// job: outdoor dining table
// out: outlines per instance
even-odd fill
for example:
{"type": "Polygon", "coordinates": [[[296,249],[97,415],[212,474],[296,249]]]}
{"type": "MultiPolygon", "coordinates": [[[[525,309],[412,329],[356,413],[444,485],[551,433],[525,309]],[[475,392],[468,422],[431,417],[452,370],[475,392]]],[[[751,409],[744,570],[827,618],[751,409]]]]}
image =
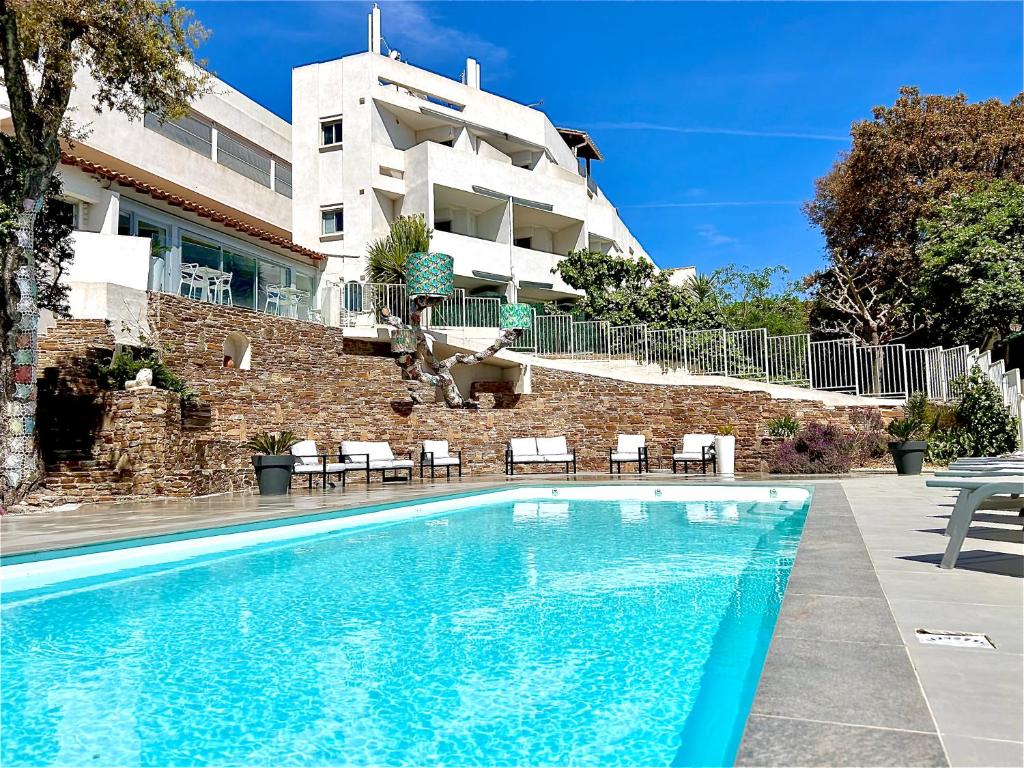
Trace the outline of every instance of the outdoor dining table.
{"type": "Polygon", "coordinates": [[[193,272],[204,280],[202,287],[201,286],[200,301],[213,303],[213,295],[211,289],[212,285],[219,279],[230,274],[221,270],[215,268],[203,266],[199,266],[193,272]]]}
{"type": "Polygon", "coordinates": [[[279,310],[279,314],[296,319],[298,318],[298,305],[304,301],[308,303],[309,296],[309,292],[295,287],[280,287],[279,294],[281,298],[281,305],[279,310]]]}

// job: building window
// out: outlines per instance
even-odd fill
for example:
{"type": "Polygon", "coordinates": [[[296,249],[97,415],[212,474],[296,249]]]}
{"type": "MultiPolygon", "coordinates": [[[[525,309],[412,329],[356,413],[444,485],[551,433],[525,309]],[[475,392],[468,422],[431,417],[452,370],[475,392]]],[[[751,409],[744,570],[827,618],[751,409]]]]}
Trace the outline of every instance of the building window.
{"type": "Polygon", "coordinates": [[[146,112],[144,119],[144,126],[190,149],[207,157],[212,157],[212,125],[193,113],[177,118],[162,118],[154,112],[146,112]]]}
{"type": "Polygon", "coordinates": [[[435,231],[444,232],[452,232],[452,220],[441,220],[439,221],[435,221],[434,226],[435,231]]]}
{"type": "Polygon", "coordinates": [[[328,235],[342,233],[344,230],[344,221],[343,208],[322,211],[322,235],[328,235]]]}
{"type": "Polygon", "coordinates": [[[342,120],[333,120],[327,121],[321,123],[322,135],[322,146],[330,146],[342,144],[342,120]]]}
{"type": "Polygon", "coordinates": [[[218,136],[217,149],[217,162],[267,187],[271,187],[271,155],[261,148],[225,133],[221,131],[218,136]]]}
{"type": "Polygon", "coordinates": [[[288,164],[278,160],[275,164],[275,181],[274,188],[276,192],[288,198],[292,198],[292,167],[288,164]]]}
{"type": "Polygon", "coordinates": [[[78,203],[61,200],[52,200],[49,204],[50,214],[53,220],[60,224],[67,226],[74,230],[80,229],[80,207],[78,203]]]}
{"type": "Polygon", "coordinates": [[[514,246],[527,249],[532,249],[532,237],[523,237],[519,238],[514,238],[514,246]]]}

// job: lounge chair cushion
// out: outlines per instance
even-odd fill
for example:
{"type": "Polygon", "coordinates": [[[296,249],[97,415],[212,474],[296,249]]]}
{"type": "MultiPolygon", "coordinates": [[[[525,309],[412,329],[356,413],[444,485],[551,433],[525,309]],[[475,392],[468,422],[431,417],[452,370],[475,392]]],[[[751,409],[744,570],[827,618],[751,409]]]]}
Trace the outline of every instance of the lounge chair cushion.
{"type": "Polygon", "coordinates": [[[536,438],[537,448],[537,454],[545,457],[557,455],[565,455],[569,453],[567,446],[566,439],[563,435],[558,437],[540,438],[536,438]]]}
{"type": "Polygon", "coordinates": [[[524,457],[536,457],[538,453],[537,446],[537,440],[534,438],[514,438],[509,441],[509,446],[511,450],[513,457],[517,458],[524,457]]]}
{"type": "MultiPolygon", "coordinates": [[[[678,452],[673,454],[673,459],[677,461],[700,461],[705,458],[700,452],[678,452]]],[[[711,459],[711,453],[706,458],[711,459]]]]}
{"type": "Polygon", "coordinates": [[[390,461],[395,459],[394,455],[388,443],[384,442],[343,441],[341,447],[342,453],[345,457],[346,462],[365,463],[365,456],[368,455],[370,461],[390,461]]]}
{"type": "Polygon", "coordinates": [[[447,456],[445,457],[435,458],[431,461],[429,457],[425,460],[426,466],[456,466],[460,463],[458,457],[447,456]]]}
{"type": "MultiPolygon", "coordinates": [[[[311,464],[305,463],[296,464],[293,471],[297,474],[319,474],[324,472],[324,465],[320,463],[311,464]]],[[[328,463],[326,466],[326,472],[329,474],[343,472],[352,467],[342,463],[328,463]]]]}
{"type": "Polygon", "coordinates": [[[618,462],[630,462],[628,461],[636,462],[640,460],[638,450],[631,451],[616,451],[611,454],[611,460],[618,462]]]}
{"type": "Polygon", "coordinates": [[[702,447],[714,448],[715,435],[705,434],[688,434],[683,437],[682,453],[691,454],[696,454],[697,458],[701,457],[702,447]]]}
{"type": "Polygon", "coordinates": [[[645,435],[629,435],[619,434],[617,437],[617,442],[616,453],[626,453],[631,454],[635,459],[639,449],[645,447],[645,435]]]}
{"type": "Polygon", "coordinates": [[[291,453],[297,460],[296,465],[315,465],[320,466],[320,458],[315,441],[311,440],[304,440],[296,443],[290,448],[291,453]]]}
{"type": "Polygon", "coordinates": [[[561,454],[545,454],[541,457],[544,462],[552,463],[553,462],[571,462],[574,456],[570,453],[563,453],[561,454]]]}
{"type": "Polygon", "coordinates": [[[435,463],[440,459],[449,457],[449,450],[448,441],[444,440],[424,440],[422,447],[422,451],[428,454],[432,454],[435,463]]]}

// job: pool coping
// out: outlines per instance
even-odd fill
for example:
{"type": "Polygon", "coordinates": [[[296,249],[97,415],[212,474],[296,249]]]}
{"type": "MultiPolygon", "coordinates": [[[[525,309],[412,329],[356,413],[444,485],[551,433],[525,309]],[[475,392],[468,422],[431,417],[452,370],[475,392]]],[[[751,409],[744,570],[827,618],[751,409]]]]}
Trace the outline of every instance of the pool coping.
{"type": "Polygon", "coordinates": [[[840,484],[813,483],[814,493],[781,608],[734,764],[741,766],[827,765],[832,766],[947,766],[949,762],[914,667],[882,589],[844,490],[840,484]]]}

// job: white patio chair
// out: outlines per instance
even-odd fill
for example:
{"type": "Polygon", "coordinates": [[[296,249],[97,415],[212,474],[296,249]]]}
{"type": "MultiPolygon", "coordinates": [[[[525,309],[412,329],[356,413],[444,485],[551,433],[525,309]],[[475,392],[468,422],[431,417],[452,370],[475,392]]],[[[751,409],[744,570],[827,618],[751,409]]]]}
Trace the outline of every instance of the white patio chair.
{"type": "Polygon", "coordinates": [[[200,266],[198,263],[182,263],[180,273],[179,294],[184,287],[188,289],[186,296],[191,299],[198,298],[193,294],[198,290],[200,299],[206,287],[206,281],[197,272],[200,266]]]}
{"type": "Polygon", "coordinates": [[[678,464],[682,463],[684,473],[689,473],[689,463],[701,462],[702,473],[706,474],[708,464],[710,464],[713,472],[717,472],[717,458],[715,454],[715,435],[707,434],[685,434],[683,439],[681,447],[673,453],[672,462],[673,462],[672,471],[676,474],[678,464]]]}
{"type": "Polygon", "coordinates": [[[621,475],[621,464],[626,463],[638,463],[637,471],[642,474],[645,470],[650,472],[648,450],[646,443],[646,437],[642,435],[634,435],[618,434],[616,448],[609,448],[609,474],[613,473],[616,468],[621,475]]]}
{"type": "Polygon", "coordinates": [[[459,477],[462,478],[462,464],[461,451],[456,451],[453,456],[450,451],[448,441],[444,440],[425,440],[422,444],[420,458],[420,478],[424,478],[424,467],[429,465],[431,479],[435,479],[435,467],[445,467],[447,479],[450,480],[452,467],[457,467],[459,477]]]}
{"type": "Polygon", "coordinates": [[[343,441],[339,449],[339,458],[352,469],[365,471],[367,483],[369,483],[371,472],[381,472],[382,483],[387,479],[387,472],[407,472],[407,480],[411,482],[414,463],[411,452],[407,454],[408,458],[397,459],[388,442],[381,441],[373,442],[367,441],[343,441]]]}
{"type": "Polygon", "coordinates": [[[231,288],[231,284],[233,273],[222,273],[221,275],[210,280],[209,293],[211,297],[211,302],[217,304],[226,304],[228,306],[233,306],[233,298],[231,288]]]}
{"type": "Polygon", "coordinates": [[[533,464],[558,463],[565,464],[566,475],[571,471],[572,475],[576,473],[576,460],[575,451],[568,448],[565,436],[547,438],[516,438],[509,440],[506,449],[505,462],[506,474],[513,475],[515,464],[533,464]]]}
{"type": "Polygon", "coordinates": [[[270,313],[270,308],[273,304],[273,314],[280,314],[281,304],[281,286],[277,284],[268,284],[266,288],[266,294],[264,310],[265,313],[270,313]]]}
{"type": "Polygon", "coordinates": [[[1024,493],[1024,473],[1014,475],[980,475],[969,477],[928,479],[925,486],[960,490],[946,530],[950,539],[939,567],[946,569],[954,568],[974,515],[982,501],[997,495],[1007,495],[1018,497],[1024,493]]]}
{"type": "Polygon", "coordinates": [[[340,462],[328,462],[328,455],[318,451],[316,442],[312,440],[303,440],[294,444],[290,451],[295,460],[293,475],[306,475],[308,479],[308,487],[312,489],[314,476],[320,476],[322,480],[322,487],[327,488],[327,475],[336,474],[341,477],[343,488],[345,484],[345,472],[351,468],[340,462]]]}

